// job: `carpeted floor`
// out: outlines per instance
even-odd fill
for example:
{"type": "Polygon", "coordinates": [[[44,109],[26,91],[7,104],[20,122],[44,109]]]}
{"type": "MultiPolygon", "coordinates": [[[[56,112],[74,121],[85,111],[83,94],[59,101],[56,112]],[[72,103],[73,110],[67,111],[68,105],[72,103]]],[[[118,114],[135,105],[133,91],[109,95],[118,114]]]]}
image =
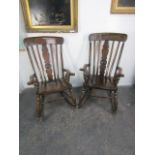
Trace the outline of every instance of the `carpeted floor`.
{"type": "MultiPolygon", "coordinates": [[[[109,100],[103,99],[90,98],[84,106],[80,109],[75,109],[67,104],[64,100],[52,101],[50,100],[56,99],[57,95],[48,96],[46,100],[45,109],[45,117],[43,121],[38,121],[35,115],[35,89],[27,89],[21,94],[19,99],[20,101],[20,155],[134,155],[135,153],[135,113],[134,88],[128,87],[119,87],[119,100],[118,111],[116,114],[112,114],[110,110],[111,106],[109,100]]],[[[74,92],[78,95],[79,89],[74,89],[74,92]]]]}

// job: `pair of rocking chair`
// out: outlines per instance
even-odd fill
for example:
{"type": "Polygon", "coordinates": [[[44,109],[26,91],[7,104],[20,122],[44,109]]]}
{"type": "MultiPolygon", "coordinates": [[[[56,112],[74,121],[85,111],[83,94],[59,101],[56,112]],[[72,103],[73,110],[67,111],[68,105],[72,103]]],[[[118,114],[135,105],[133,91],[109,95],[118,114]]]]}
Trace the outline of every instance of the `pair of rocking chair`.
{"type": "Polygon", "coordinates": [[[72,92],[72,86],[69,81],[70,81],[70,76],[74,76],[75,74],[64,68],[63,64],[62,45],[65,40],[61,37],[37,37],[25,38],[24,41],[28,54],[34,73],[30,78],[29,85],[33,84],[36,88],[36,108],[37,116],[41,117],[43,113],[43,109],[44,97],[49,94],[54,93],[60,93],[66,100],[71,106],[79,107],[86,102],[86,100],[91,94],[91,90],[96,89],[104,90],[108,92],[108,96],[95,96],[104,98],[106,97],[111,99],[112,107],[112,111],[116,113],[118,103],[117,98],[117,89],[118,89],[117,85],[119,81],[120,77],[123,77],[122,70],[119,66],[119,64],[125,42],[127,38],[127,34],[113,33],[96,33],[94,34],[90,34],[89,37],[90,46],[89,51],[89,63],[79,70],[83,71],[84,81],[82,91],[78,101],[72,92]]]}

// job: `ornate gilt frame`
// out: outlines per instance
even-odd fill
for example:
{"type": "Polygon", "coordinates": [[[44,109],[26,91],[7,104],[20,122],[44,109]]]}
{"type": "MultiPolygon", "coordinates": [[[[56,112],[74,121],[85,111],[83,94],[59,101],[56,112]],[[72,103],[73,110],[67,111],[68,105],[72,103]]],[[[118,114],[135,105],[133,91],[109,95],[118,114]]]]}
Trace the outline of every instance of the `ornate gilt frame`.
{"type": "Polygon", "coordinates": [[[122,6],[124,7],[120,6],[122,7],[118,6],[118,1],[120,0],[112,0],[111,9],[111,13],[120,13],[124,14],[122,13],[126,14],[124,13],[129,14],[134,14],[135,12],[135,7],[126,7],[122,6]]]}
{"type": "Polygon", "coordinates": [[[70,5],[71,3],[70,7],[71,13],[71,24],[69,25],[32,25],[30,10],[29,4],[29,0],[19,0],[21,1],[22,11],[23,9],[23,14],[25,22],[25,25],[28,32],[77,32],[78,30],[78,0],[70,0],[70,5]]]}

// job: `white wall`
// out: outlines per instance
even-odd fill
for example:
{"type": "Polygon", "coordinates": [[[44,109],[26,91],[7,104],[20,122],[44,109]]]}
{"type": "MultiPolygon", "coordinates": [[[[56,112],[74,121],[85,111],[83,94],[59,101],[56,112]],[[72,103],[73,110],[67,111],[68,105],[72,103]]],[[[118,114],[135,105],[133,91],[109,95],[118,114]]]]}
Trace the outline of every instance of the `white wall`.
{"type": "MultiPolygon", "coordinates": [[[[103,32],[113,32],[128,33],[128,39],[125,45],[124,51],[121,62],[120,66],[123,67],[125,77],[120,80],[120,85],[132,85],[134,82],[134,77],[135,55],[135,28],[134,23],[135,25],[135,17],[132,13],[132,15],[111,14],[110,11],[111,4],[111,0],[79,0],[78,9],[78,33],[30,33],[24,34],[29,37],[32,36],[46,35],[55,36],[61,36],[65,38],[64,50],[64,54],[65,66],[72,71],[75,72],[76,76],[70,80],[73,86],[80,86],[83,80],[82,73],[78,69],[83,66],[83,64],[87,63],[88,57],[88,36],[90,33],[103,32]]],[[[20,52],[20,90],[28,86],[26,84],[30,74],[32,73],[26,52],[20,52]]],[[[22,13],[20,16],[22,22],[22,13]]],[[[25,29],[22,26],[21,29],[25,29]]]]}

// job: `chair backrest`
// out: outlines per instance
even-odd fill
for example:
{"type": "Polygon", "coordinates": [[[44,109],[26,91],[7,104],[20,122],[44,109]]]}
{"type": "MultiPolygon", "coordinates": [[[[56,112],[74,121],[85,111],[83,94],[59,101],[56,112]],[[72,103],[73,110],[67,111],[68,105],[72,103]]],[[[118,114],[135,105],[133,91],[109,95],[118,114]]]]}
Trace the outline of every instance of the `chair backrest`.
{"type": "Polygon", "coordinates": [[[95,33],[89,35],[90,48],[89,53],[89,54],[90,74],[94,76],[109,77],[109,78],[113,77],[119,64],[125,41],[126,41],[127,37],[127,35],[126,34],[114,33],[95,33]]]}
{"type": "Polygon", "coordinates": [[[32,37],[30,38],[26,38],[24,39],[24,43],[26,47],[28,53],[29,59],[31,63],[33,70],[37,77],[37,80],[40,82],[48,82],[50,81],[59,79],[63,77],[63,61],[62,50],[62,46],[64,39],[60,37],[32,37]]]}

